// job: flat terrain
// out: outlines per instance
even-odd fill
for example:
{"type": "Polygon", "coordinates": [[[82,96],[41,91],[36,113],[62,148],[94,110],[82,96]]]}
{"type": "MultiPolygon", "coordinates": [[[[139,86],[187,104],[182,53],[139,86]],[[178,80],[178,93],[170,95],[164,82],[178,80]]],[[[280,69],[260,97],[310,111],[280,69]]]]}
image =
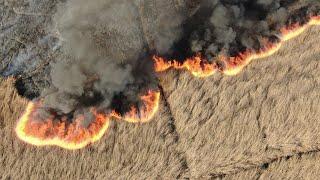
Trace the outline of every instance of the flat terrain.
{"type": "Polygon", "coordinates": [[[179,178],[188,177],[192,179],[198,178],[247,179],[290,178],[307,178],[312,179],[319,176],[320,140],[320,48],[319,43],[320,27],[312,27],[298,37],[288,42],[273,56],[255,61],[246,68],[237,76],[228,77],[218,74],[205,79],[195,78],[187,72],[171,70],[167,72],[159,74],[163,94],[159,111],[151,123],[140,125],[131,124],[121,121],[113,121],[107,133],[99,142],[78,151],[69,151],[54,147],[46,147],[38,148],[24,143],[17,139],[14,133],[14,126],[26,105],[26,101],[18,95],[13,87],[14,79],[0,80],[0,179],[102,179],[119,178],[144,179],[157,177],[168,178],[179,178]]]}

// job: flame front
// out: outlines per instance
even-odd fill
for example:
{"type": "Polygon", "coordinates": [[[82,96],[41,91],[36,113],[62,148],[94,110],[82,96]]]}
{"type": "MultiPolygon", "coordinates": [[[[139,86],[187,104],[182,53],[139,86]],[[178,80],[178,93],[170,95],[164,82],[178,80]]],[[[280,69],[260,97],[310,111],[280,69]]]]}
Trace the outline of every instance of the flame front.
{"type": "MultiPolygon", "coordinates": [[[[152,119],[158,109],[160,97],[160,92],[148,91],[147,95],[141,96],[141,101],[143,102],[143,106],[139,109],[136,107],[132,106],[130,111],[123,116],[115,111],[107,114],[98,113],[93,107],[90,112],[94,115],[94,119],[89,126],[85,127],[80,123],[84,120],[84,116],[78,116],[72,123],[68,123],[66,118],[61,120],[55,120],[55,117],[51,117],[45,120],[37,121],[37,119],[33,119],[38,109],[41,108],[41,102],[30,102],[27,107],[24,113],[17,123],[16,130],[17,136],[23,141],[36,146],[58,146],[67,149],[79,149],[84,147],[91,143],[98,141],[104,135],[108,128],[111,119],[122,119],[128,122],[135,123],[142,122],[147,122],[152,119]]],[[[258,51],[248,50],[235,57],[226,57],[220,56],[219,61],[225,64],[221,67],[216,63],[211,63],[203,58],[198,53],[196,56],[187,59],[182,63],[175,60],[168,61],[161,57],[154,56],[155,70],[157,72],[162,72],[171,68],[178,69],[184,69],[190,71],[195,77],[207,77],[212,75],[216,72],[221,72],[226,75],[236,75],[247,65],[253,60],[266,57],[271,55],[278,51],[284,42],[295,37],[303,32],[308,26],[315,25],[320,25],[320,16],[314,16],[316,17],[311,17],[309,23],[304,25],[294,24],[281,30],[282,37],[280,43],[273,43],[266,41],[264,47],[258,51]]]]}
{"type": "Polygon", "coordinates": [[[289,40],[299,35],[306,30],[309,26],[316,25],[320,25],[320,16],[314,16],[310,18],[309,22],[303,25],[296,23],[280,30],[281,36],[281,41],[278,43],[274,43],[266,41],[263,48],[257,51],[249,50],[245,51],[234,57],[227,57],[221,56],[217,59],[224,63],[224,67],[220,68],[215,62],[212,63],[203,58],[198,53],[196,56],[186,59],[182,64],[178,61],[174,60],[167,60],[161,57],[155,56],[153,57],[155,70],[157,72],[162,72],[167,70],[171,68],[178,69],[184,69],[190,71],[194,76],[199,77],[207,77],[212,75],[216,72],[220,72],[226,75],[235,75],[239,73],[246,66],[253,60],[267,57],[273,54],[279,50],[284,42],[289,40]]]}
{"type": "Polygon", "coordinates": [[[123,119],[129,122],[146,122],[152,119],[158,108],[160,97],[160,92],[149,91],[147,95],[141,96],[141,99],[144,105],[139,111],[132,107],[130,112],[126,113],[123,117],[114,111],[109,114],[98,113],[93,107],[90,112],[94,115],[94,120],[86,127],[80,124],[84,120],[84,116],[79,116],[74,119],[72,123],[68,123],[66,117],[65,119],[55,120],[53,116],[45,120],[40,120],[34,119],[38,109],[41,108],[41,102],[29,102],[24,113],[18,122],[15,130],[18,137],[23,141],[36,146],[58,146],[69,150],[82,148],[101,139],[107,130],[111,119],[113,118],[118,119],[123,119]]]}
{"type": "Polygon", "coordinates": [[[190,71],[194,76],[199,77],[207,77],[212,75],[219,69],[217,64],[214,63],[210,63],[202,58],[200,54],[198,54],[194,57],[186,59],[184,63],[181,63],[175,60],[169,61],[168,61],[161,57],[154,56],[153,58],[155,62],[155,70],[156,72],[160,72],[165,71],[172,67],[176,69],[185,69],[190,71]]]}
{"type": "Polygon", "coordinates": [[[311,17],[309,24],[312,25],[320,25],[320,16],[315,16],[311,17]]]}

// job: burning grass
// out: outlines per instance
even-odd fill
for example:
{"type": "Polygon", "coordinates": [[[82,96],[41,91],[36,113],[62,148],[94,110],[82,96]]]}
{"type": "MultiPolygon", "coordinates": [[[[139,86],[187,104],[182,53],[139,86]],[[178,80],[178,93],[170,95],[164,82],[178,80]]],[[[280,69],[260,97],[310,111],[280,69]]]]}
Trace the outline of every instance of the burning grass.
{"type": "Polygon", "coordinates": [[[272,55],[279,50],[284,42],[289,40],[295,37],[304,32],[307,27],[320,24],[320,16],[314,16],[310,18],[308,23],[302,25],[298,23],[289,26],[281,29],[281,39],[279,43],[275,43],[265,40],[264,47],[257,51],[249,50],[245,51],[234,57],[230,57],[220,56],[218,61],[223,62],[222,66],[214,62],[212,63],[207,60],[200,55],[202,54],[198,54],[195,56],[187,59],[182,63],[176,60],[167,60],[161,57],[155,56],[153,58],[155,65],[155,72],[162,72],[167,70],[171,68],[176,69],[184,69],[189,71],[196,77],[207,77],[212,75],[216,72],[220,72],[226,75],[235,75],[239,73],[246,66],[252,61],[256,59],[264,58],[272,55]]]}
{"type": "MultiPolygon", "coordinates": [[[[144,105],[140,108],[132,106],[130,111],[123,116],[113,110],[108,114],[97,112],[93,107],[90,112],[94,115],[94,119],[88,127],[83,127],[81,123],[85,117],[81,116],[75,117],[72,123],[68,123],[66,117],[61,117],[63,118],[55,121],[55,115],[43,121],[37,121],[37,117],[36,115],[37,109],[41,108],[41,102],[30,102],[25,112],[20,119],[16,127],[17,136],[22,140],[30,144],[39,146],[50,145],[55,145],[67,149],[77,149],[82,148],[89,144],[97,141],[104,135],[108,128],[111,119],[123,119],[126,121],[135,123],[140,122],[146,122],[152,119],[158,109],[160,97],[160,92],[150,91],[145,95],[140,97],[144,105]]],[[[175,60],[168,61],[160,57],[154,56],[155,66],[155,72],[162,72],[171,68],[178,69],[185,69],[189,71],[196,77],[207,77],[212,75],[218,71],[226,75],[236,75],[247,65],[253,60],[263,58],[271,55],[278,51],[284,42],[295,37],[303,32],[308,26],[320,24],[320,17],[311,17],[309,23],[303,25],[297,24],[281,29],[282,37],[279,43],[266,42],[263,48],[258,51],[248,50],[235,57],[220,57],[220,61],[225,65],[220,65],[216,63],[211,63],[204,59],[200,55],[187,59],[182,63],[175,60]]]]}
{"type": "Polygon", "coordinates": [[[149,91],[147,95],[141,96],[144,106],[137,110],[137,108],[132,106],[131,110],[123,116],[113,110],[110,114],[99,113],[93,108],[91,108],[91,112],[94,116],[94,120],[86,128],[81,124],[84,120],[84,115],[80,115],[74,118],[71,123],[67,121],[67,117],[63,117],[60,119],[56,119],[56,117],[53,113],[48,119],[43,120],[39,120],[38,111],[42,106],[40,101],[29,103],[24,113],[18,122],[16,128],[17,136],[23,141],[36,146],[50,146],[55,145],[70,150],[83,148],[89,144],[98,141],[106,132],[109,126],[110,119],[116,119],[120,120],[122,119],[128,122],[137,123],[141,122],[141,123],[149,121],[154,116],[157,111],[159,104],[160,92],[149,91]]]}

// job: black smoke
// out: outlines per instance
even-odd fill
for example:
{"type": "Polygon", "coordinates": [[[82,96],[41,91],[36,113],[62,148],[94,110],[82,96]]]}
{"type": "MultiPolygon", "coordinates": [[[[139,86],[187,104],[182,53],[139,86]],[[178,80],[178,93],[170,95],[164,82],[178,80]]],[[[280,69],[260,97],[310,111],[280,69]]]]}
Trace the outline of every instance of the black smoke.
{"type": "MultiPolygon", "coordinates": [[[[146,93],[150,89],[157,90],[157,79],[153,69],[152,56],[156,54],[181,61],[200,52],[208,61],[214,61],[218,55],[233,56],[247,49],[257,50],[264,46],[265,39],[277,41],[281,38],[280,29],[294,23],[306,23],[311,15],[320,14],[319,1],[313,0],[188,0],[182,1],[160,0],[70,0],[59,2],[55,0],[47,0],[41,4],[41,8],[31,8],[38,3],[30,3],[30,11],[42,9],[46,2],[55,8],[48,8],[47,16],[31,17],[27,18],[31,25],[37,21],[37,28],[44,29],[40,34],[20,43],[21,48],[13,55],[13,61],[6,64],[6,68],[0,72],[4,76],[14,75],[18,80],[16,86],[21,93],[30,99],[41,99],[44,104],[44,114],[53,112],[58,116],[67,115],[71,118],[78,113],[84,114],[91,119],[87,109],[93,106],[99,110],[106,112],[115,109],[121,113],[128,112],[130,105],[141,106],[140,95],[146,93]]],[[[22,23],[26,19],[25,15],[20,15],[18,21],[22,23]]],[[[7,54],[4,59],[9,59],[7,54]]]]}
{"type": "Polygon", "coordinates": [[[42,91],[40,99],[43,99],[45,108],[52,109],[61,114],[70,114],[86,111],[86,109],[93,106],[102,111],[107,111],[115,108],[120,112],[126,112],[132,104],[140,104],[139,96],[151,89],[156,89],[157,85],[155,77],[152,73],[152,63],[147,60],[147,50],[141,28],[139,16],[138,1],[112,0],[96,0],[92,1],[82,0],[70,0],[64,4],[60,4],[57,12],[54,17],[54,27],[57,31],[62,44],[62,51],[64,56],[52,63],[50,75],[51,79],[51,85],[42,91]]]}
{"type": "Polygon", "coordinates": [[[174,45],[175,53],[171,54],[167,54],[167,57],[177,59],[182,61],[186,58],[194,55],[200,52],[207,60],[212,61],[221,55],[228,56],[234,56],[248,49],[257,50],[261,49],[265,44],[266,40],[274,42],[281,39],[280,29],[287,26],[297,23],[303,24],[307,22],[310,16],[319,14],[320,5],[320,1],[286,0],[203,0],[199,2],[195,12],[184,21],[183,26],[183,35],[180,40],[174,45]]]}
{"type": "MultiPolygon", "coordinates": [[[[61,53],[54,61],[50,62],[50,85],[45,87],[38,98],[43,102],[43,107],[40,114],[42,120],[43,119],[54,112],[55,116],[67,116],[71,119],[79,114],[86,114],[86,117],[90,117],[89,108],[94,107],[99,110],[107,113],[114,110],[122,114],[128,112],[133,105],[138,109],[143,105],[140,96],[145,94],[149,90],[157,91],[157,80],[153,70],[153,64],[151,60],[150,48],[145,34],[148,30],[144,25],[140,15],[144,13],[141,9],[141,1],[113,0],[95,0],[91,1],[83,0],[70,0],[65,3],[58,4],[56,13],[53,18],[53,23],[48,27],[54,31],[61,45],[59,49],[61,53]]],[[[182,10],[174,11],[168,11],[164,9],[166,13],[161,13],[157,17],[158,21],[153,32],[154,38],[152,44],[157,52],[166,53],[170,51],[172,44],[178,40],[182,33],[181,24],[184,17],[182,10]]],[[[86,118],[87,125],[93,118],[86,118]]]]}

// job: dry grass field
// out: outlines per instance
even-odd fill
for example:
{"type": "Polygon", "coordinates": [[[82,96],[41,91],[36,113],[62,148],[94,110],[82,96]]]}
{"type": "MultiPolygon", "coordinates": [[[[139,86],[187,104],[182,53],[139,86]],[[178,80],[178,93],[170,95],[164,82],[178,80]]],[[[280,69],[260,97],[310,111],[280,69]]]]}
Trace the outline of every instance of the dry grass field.
{"type": "Polygon", "coordinates": [[[320,27],[312,27],[300,36],[288,42],[273,56],[253,62],[237,76],[228,77],[218,74],[206,79],[195,78],[187,72],[179,72],[172,70],[159,75],[163,92],[160,109],[152,122],[141,125],[130,124],[122,121],[114,121],[106,134],[99,142],[81,150],[69,151],[56,147],[35,147],[24,143],[17,139],[14,133],[14,126],[26,105],[26,101],[17,94],[13,86],[14,79],[0,80],[0,167],[0,179],[152,179],[156,178],[171,179],[175,178],[206,179],[216,178],[230,179],[312,179],[319,177],[320,167],[319,163],[320,157],[320,50],[319,42],[320,27]]]}

